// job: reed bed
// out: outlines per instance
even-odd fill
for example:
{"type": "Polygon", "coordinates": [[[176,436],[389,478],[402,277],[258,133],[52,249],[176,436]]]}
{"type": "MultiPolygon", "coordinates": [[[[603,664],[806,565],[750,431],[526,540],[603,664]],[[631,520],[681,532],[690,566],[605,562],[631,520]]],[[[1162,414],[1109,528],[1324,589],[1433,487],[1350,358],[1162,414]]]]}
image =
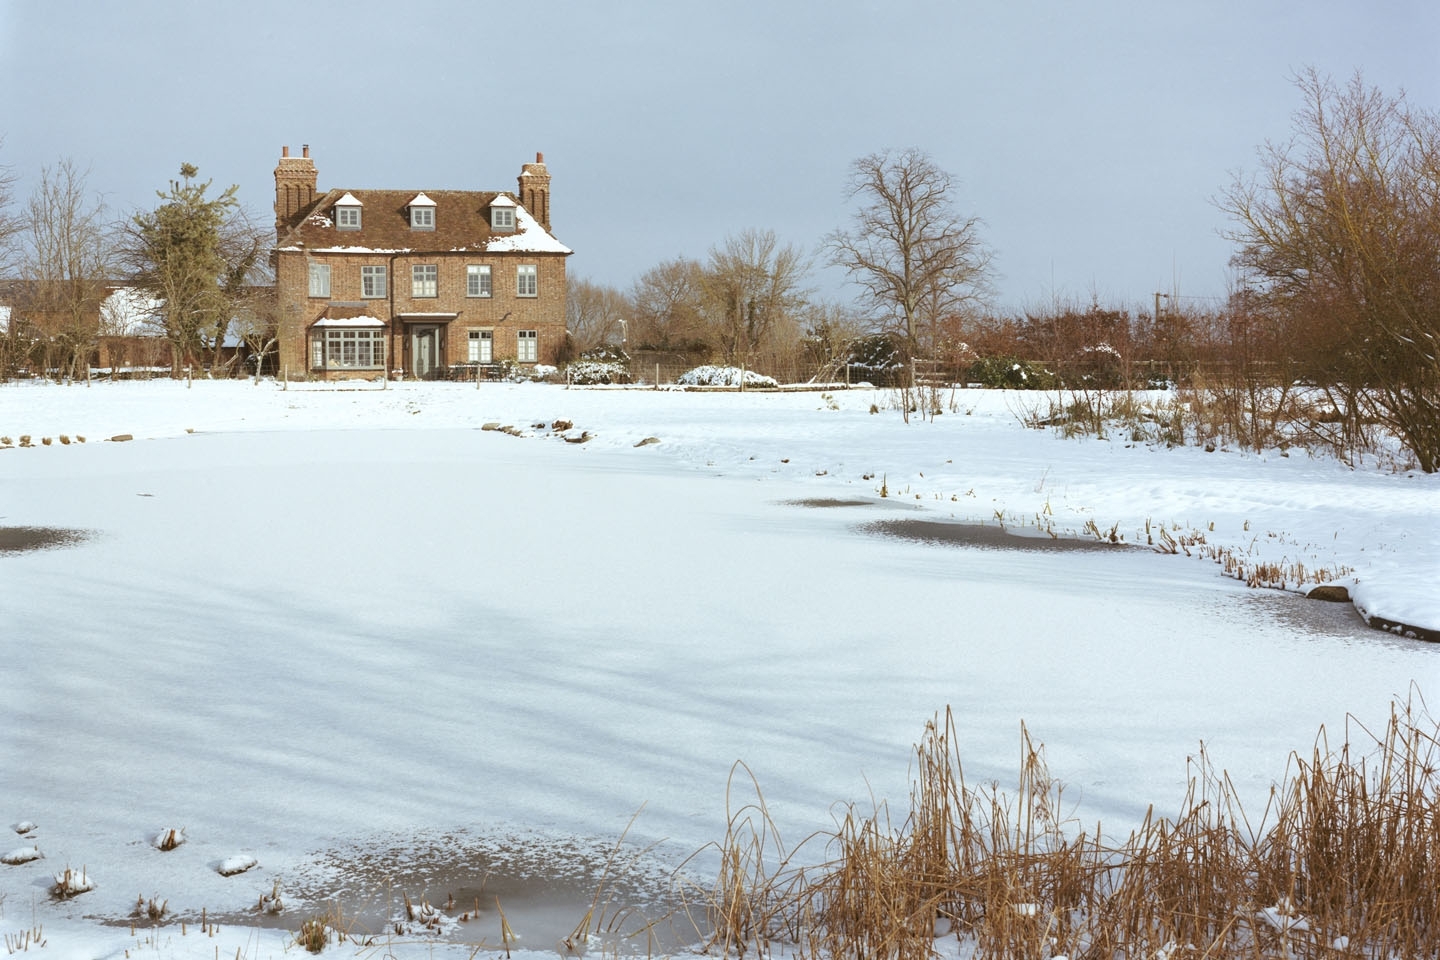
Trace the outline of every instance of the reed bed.
{"type": "MultiPolygon", "coordinates": [[[[836,827],[786,850],[756,786],[754,801],[730,810],[730,828],[718,848],[721,864],[714,887],[702,892],[704,951],[710,954],[908,960],[945,956],[1042,960],[1059,957],[1182,960],[1209,958],[1436,958],[1440,950],[1440,728],[1415,691],[1408,702],[1394,704],[1385,730],[1374,732],[1347,720],[1343,743],[1333,750],[1323,729],[1309,753],[1295,753],[1257,820],[1247,817],[1231,780],[1202,753],[1192,761],[1189,790],[1177,817],[1148,814],[1128,836],[1118,840],[1066,818],[1062,785],[1050,775],[1041,748],[1022,727],[1018,782],[1014,792],[965,782],[951,711],[929,723],[919,744],[908,812],[897,822],[883,803],[866,813],[850,807],[839,812],[836,827]]],[[[738,765],[731,778],[732,795],[748,770],[738,765]]]]}

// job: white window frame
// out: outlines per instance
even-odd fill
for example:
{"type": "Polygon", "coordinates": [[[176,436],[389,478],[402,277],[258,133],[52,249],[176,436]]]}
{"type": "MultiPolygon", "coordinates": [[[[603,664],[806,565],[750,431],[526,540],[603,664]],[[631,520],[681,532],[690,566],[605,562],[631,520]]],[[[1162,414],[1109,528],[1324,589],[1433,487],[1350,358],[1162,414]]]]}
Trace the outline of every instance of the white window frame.
{"type": "Polygon", "coordinates": [[[517,297],[538,297],[538,269],[536,265],[517,265],[517,280],[516,293],[517,297]]]}
{"type": "Polygon", "coordinates": [[[342,231],[357,231],[361,229],[362,223],[361,212],[362,208],[358,205],[351,204],[335,205],[334,211],[336,229],[342,231]]]}
{"type": "Polygon", "coordinates": [[[385,329],[372,327],[356,328],[328,327],[316,332],[312,342],[311,362],[313,368],[332,370],[384,370],[386,366],[387,342],[388,338],[385,329]]]}
{"type": "Polygon", "coordinates": [[[487,265],[473,265],[467,265],[466,272],[466,297],[490,298],[493,292],[491,267],[487,265]]]}
{"type": "Polygon", "coordinates": [[[435,207],[421,204],[409,207],[410,217],[410,224],[412,231],[435,231],[435,207]]]}
{"type": "Polygon", "coordinates": [[[417,264],[412,266],[412,298],[433,298],[438,297],[438,265],[432,264],[417,264]]]}
{"type": "Polygon", "coordinates": [[[517,335],[517,362],[526,362],[531,363],[538,362],[538,330],[518,330],[517,335]]]}
{"type": "Polygon", "coordinates": [[[514,208],[509,206],[491,206],[491,226],[494,231],[514,232],[516,220],[514,208]]]}
{"type": "Polygon", "coordinates": [[[472,329],[468,331],[467,361],[473,363],[493,363],[493,329],[472,329]]]}
{"type": "Polygon", "coordinates": [[[387,295],[387,267],[383,265],[365,265],[361,266],[362,299],[384,299],[387,295]]]}
{"type": "Polygon", "coordinates": [[[331,294],[331,264],[325,263],[308,262],[308,297],[313,298],[329,298],[331,294]]]}

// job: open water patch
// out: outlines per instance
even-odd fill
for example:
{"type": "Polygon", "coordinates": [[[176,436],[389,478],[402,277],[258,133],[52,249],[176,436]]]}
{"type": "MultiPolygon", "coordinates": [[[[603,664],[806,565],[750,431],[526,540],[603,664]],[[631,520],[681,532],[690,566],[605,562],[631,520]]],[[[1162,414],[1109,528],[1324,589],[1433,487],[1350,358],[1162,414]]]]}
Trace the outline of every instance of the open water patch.
{"type": "Polygon", "coordinates": [[[75,546],[90,538],[91,532],[86,530],[50,527],[26,526],[0,526],[0,555],[12,553],[23,553],[37,550],[75,546]]]}
{"type": "Polygon", "coordinates": [[[873,501],[864,499],[852,498],[835,498],[817,497],[786,500],[781,502],[785,505],[816,509],[826,509],[874,506],[873,501]]]}
{"type": "Polygon", "coordinates": [[[534,949],[580,954],[596,946],[607,956],[655,955],[676,952],[699,938],[694,923],[687,918],[676,870],[649,849],[594,838],[545,834],[481,835],[460,831],[378,839],[319,851],[277,888],[286,909],[271,915],[258,908],[238,914],[210,914],[214,922],[296,929],[305,917],[328,915],[343,923],[350,937],[360,942],[398,936],[473,945],[477,950],[534,949]],[[588,920],[588,938],[578,938],[588,920]]]}
{"type": "Polygon", "coordinates": [[[982,549],[1045,553],[1094,553],[1133,549],[1131,544],[1116,544],[1104,541],[1057,537],[1035,532],[1019,533],[997,525],[972,524],[922,519],[901,518],[880,520],[859,524],[859,531],[868,535],[931,544],[982,549]]]}

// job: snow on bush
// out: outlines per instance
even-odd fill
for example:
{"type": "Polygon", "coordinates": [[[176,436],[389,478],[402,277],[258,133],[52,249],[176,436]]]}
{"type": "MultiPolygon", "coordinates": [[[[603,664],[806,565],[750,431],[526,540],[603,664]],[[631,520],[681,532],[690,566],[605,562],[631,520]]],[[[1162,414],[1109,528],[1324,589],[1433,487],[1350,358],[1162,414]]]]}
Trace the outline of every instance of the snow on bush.
{"type": "Polygon", "coordinates": [[[581,359],[566,365],[566,377],[569,383],[579,385],[624,384],[632,382],[631,374],[622,362],[613,360],[581,359]]]}
{"type": "Polygon", "coordinates": [[[56,897],[65,898],[93,890],[95,885],[84,867],[77,871],[67,867],[64,871],[55,875],[52,892],[56,897]]]}
{"type": "Polygon", "coordinates": [[[224,859],[216,868],[217,872],[223,876],[233,876],[249,870],[257,865],[258,861],[254,857],[247,854],[239,854],[224,859]]]}
{"type": "Polygon", "coordinates": [[[9,865],[18,865],[42,858],[43,854],[39,851],[38,846],[31,846],[14,849],[0,856],[0,862],[9,865]]]}
{"type": "Polygon", "coordinates": [[[687,386],[738,386],[742,384],[748,387],[777,387],[778,383],[775,379],[755,372],[731,366],[702,365],[688,371],[677,378],[676,383],[687,386]]]}
{"type": "Polygon", "coordinates": [[[39,828],[33,821],[25,820],[14,824],[13,829],[18,834],[24,834],[32,832],[39,828]]]}
{"type": "Polygon", "coordinates": [[[161,829],[152,839],[152,845],[157,849],[168,852],[185,843],[187,838],[184,827],[178,828],[172,828],[161,829]]]}

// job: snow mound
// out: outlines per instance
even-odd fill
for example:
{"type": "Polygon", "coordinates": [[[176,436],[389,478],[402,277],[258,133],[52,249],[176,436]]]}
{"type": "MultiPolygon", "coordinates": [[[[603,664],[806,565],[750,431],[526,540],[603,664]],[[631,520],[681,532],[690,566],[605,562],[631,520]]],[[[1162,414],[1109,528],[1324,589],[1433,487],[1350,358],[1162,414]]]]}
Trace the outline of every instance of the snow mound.
{"type": "Polygon", "coordinates": [[[36,846],[14,849],[0,856],[0,863],[11,865],[17,865],[40,859],[44,856],[36,846]]]}
{"type": "Polygon", "coordinates": [[[25,834],[30,833],[38,829],[38,825],[32,821],[26,820],[14,824],[13,829],[18,834],[25,834]]]}
{"type": "Polygon", "coordinates": [[[221,861],[216,868],[217,872],[223,876],[233,876],[247,871],[256,866],[258,862],[255,857],[245,854],[237,854],[221,861]]]}
{"type": "Polygon", "coordinates": [[[151,843],[156,849],[167,852],[185,843],[187,839],[184,827],[178,828],[172,828],[161,829],[153,836],[151,843]]]}
{"type": "Polygon", "coordinates": [[[93,879],[88,876],[87,870],[83,867],[77,871],[67,867],[63,872],[54,875],[54,885],[51,892],[57,897],[66,898],[93,890],[95,886],[93,879]]]}
{"type": "Polygon", "coordinates": [[[701,365],[688,371],[677,378],[676,383],[687,386],[730,386],[777,387],[778,383],[775,379],[755,372],[732,366],[701,365]]]}

